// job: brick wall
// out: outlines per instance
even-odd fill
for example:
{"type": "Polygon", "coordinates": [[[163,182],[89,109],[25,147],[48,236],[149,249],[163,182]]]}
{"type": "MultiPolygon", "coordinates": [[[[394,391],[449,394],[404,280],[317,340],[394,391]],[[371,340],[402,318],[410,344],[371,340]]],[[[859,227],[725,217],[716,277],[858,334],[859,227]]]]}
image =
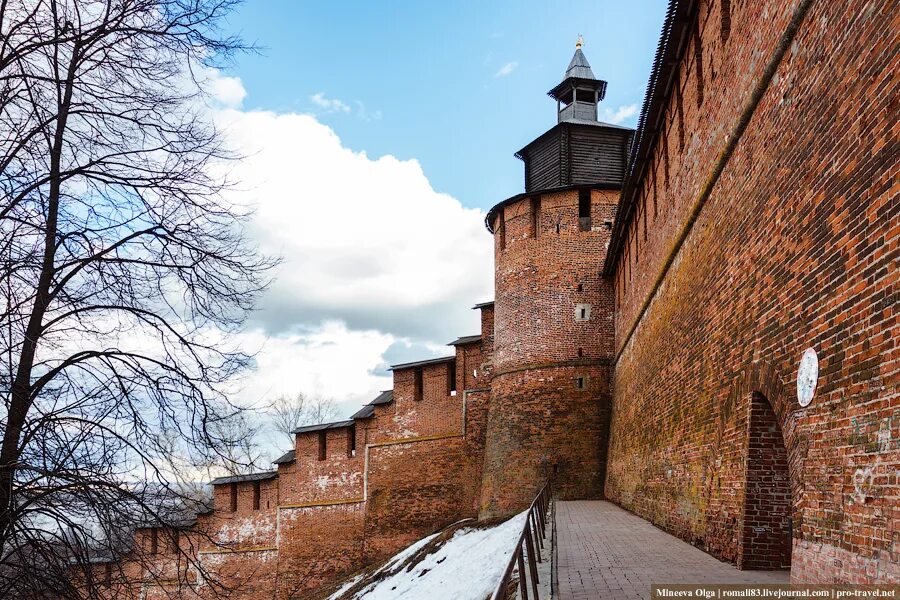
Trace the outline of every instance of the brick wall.
{"type": "Polygon", "coordinates": [[[591,190],[591,224],[586,232],[579,221],[579,190],[571,190],[527,198],[503,207],[494,226],[496,263],[493,367],[480,516],[506,515],[526,507],[545,480],[552,477],[557,495],[563,498],[588,498],[601,496],[609,397],[609,363],[612,351],[613,294],[610,282],[600,276],[597,259],[603,256],[611,234],[604,222],[613,220],[618,196],[614,191],[591,190]]]}
{"type": "Polygon", "coordinates": [[[702,192],[752,90],[790,21],[797,2],[706,2],[700,4],[647,175],[640,184],[638,206],[616,266],[616,365],[606,495],[630,510],[724,558],[737,561],[744,531],[740,523],[756,456],[745,454],[754,391],[767,397],[783,435],[791,486],[792,578],[797,581],[898,582],[900,546],[900,402],[897,347],[898,239],[896,80],[898,53],[891,26],[897,13],[887,1],[813,2],[714,187],[701,207],[702,192]],[[809,408],[799,407],[795,391],[798,361],[807,346],[818,352],[820,369],[817,392],[809,408]]]}
{"type": "Polygon", "coordinates": [[[750,399],[746,459],[746,473],[743,498],[743,520],[739,553],[738,567],[748,569],[778,569],[790,566],[791,542],[791,494],[787,454],[779,423],[767,399],[759,393],[753,393],[750,399]]]}
{"type": "MultiPolygon", "coordinates": [[[[456,360],[467,369],[456,369],[456,390],[450,390],[451,361],[422,365],[422,399],[415,396],[415,368],[395,370],[393,402],[374,406],[374,415],[349,425],[295,435],[294,460],[278,465],[277,476],[254,482],[225,483],[213,486],[214,511],[198,518],[198,524],[179,539],[194,544],[181,550],[198,560],[208,572],[207,577],[198,576],[195,569],[179,576],[187,563],[166,545],[164,532],[156,531],[158,553],[149,554],[153,528],[139,531],[136,538],[148,562],[122,561],[132,573],[130,580],[111,584],[107,596],[161,598],[177,590],[192,597],[184,581],[198,581],[197,598],[208,598],[216,591],[235,598],[289,600],[305,597],[371,563],[382,560],[415,541],[461,519],[477,517],[489,399],[489,356],[478,341],[456,347],[456,360]],[[325,456],[320,455],[320,434],[325,436],[325,456]],[[355,452],[351,452],[350,435],[355,441],[355,452]],[[232,488],[237,504],[232,511],[232,488]]],[[[492,307],[482,307],[483,321],[492,325],[492,307]]],[[[104,567],[98,567],[94,576],[105,577],[104,567]]]]}

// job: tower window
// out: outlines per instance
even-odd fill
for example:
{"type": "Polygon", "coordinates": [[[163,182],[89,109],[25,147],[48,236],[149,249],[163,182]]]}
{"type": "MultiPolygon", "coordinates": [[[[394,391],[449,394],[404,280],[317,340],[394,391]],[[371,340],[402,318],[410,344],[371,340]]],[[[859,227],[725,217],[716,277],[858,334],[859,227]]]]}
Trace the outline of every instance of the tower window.
{"type": "Polygon", "coordinates": [[[577,304],[575,308],[575,320],[580,322],[590,321],[591,305],[589,304],[577,304]]]}
{"type": "Polygon", "coordinates": [[[356,433],[355,426],[348,427],[348,448],[347,453],[349,458],[355,457],[356,453],[356,433]]]}
{"type": "Polygon", "coordinates": [[[238,491],[236,482],[232,482],[230,485],[230,512],[237,512],[237,502],[238,496],[237,491],[238,491]]]}
{"type": "Polygon", "coordinates": [[[150,554],[158,554],[158,539],[159,535],[158,530],[156,527],[150,529],[150,554]]]}
{"type": "Polygon", "coordinates": [[[579,189],[579,225],[581,231],[591,231],[591,194],[590,189],[579,189]]]}
{"type": "Polygon", "coordinates": [[[455,361],[448,363],[447,380],[447,392],[450,397],[456,395],[457,388],[456,383],[456,365],[455,361]]]}
{"type": "Polygon", "coordinates": [[[261,486],[261,481],[253,481],[253,501],[252,506],[253,510],[260,510],[261,486]]]}
{"type": "Polygon", "coordinates": [[[169,546],[170,552],[177,554],[179,550],[179,541],[180,535],[179,530],[175,529],[173,529],[169,538],[169,546]]]}
{"type": "Polygon", "coordinates": [[[575,380],[575,385],[576,389],[582,390],[586,388],[586,378],[584,377],[576,377],[575,380]]]}
{"type": "Polygon", "coordinates": [[[577,291],[579,292],[583,292],[584,287],[582,283],[578,283],[580,284],[577,284],[577,291]]]}
{"type": "Polygon", "coordinates": [[[420,368],[416,368],[414,372],[414,400],[418,402],[423,399],[423,370],[420,368]]]}
{"type": "Polygon", "coordinates": [[[582,348],[578,348],[577,351],[577,355],[579,358],[583,357],[583,350],[582,348]]]}
{"type": "Polygon", "coordinates": [[[496,229],[499,237],[499,244],[501,250],[505,249],[506,244],[505,225],[505,218],[504,211],[501,209],[499,213],[498,220],[498,225],[496,229]]]}
{"type": "Polygon", "coordinates": [[[531,208],[532,228],[533,234],[535,239],[539,237],[540,222],[541,200],[539,196],[531,199],[531,208]]]}
{"type": "Polygon", "coordinates": [[[327,436],[326,431],[323,430],[318,432],[318,460],[322,461],[326,460],[327,454],[327,436]]]}
{"type": "Polygon", "coordinates": [[[111,587],[112,579],[112,563],[108,561],[105,565],[104,576],[104,587],[111,587]]]}

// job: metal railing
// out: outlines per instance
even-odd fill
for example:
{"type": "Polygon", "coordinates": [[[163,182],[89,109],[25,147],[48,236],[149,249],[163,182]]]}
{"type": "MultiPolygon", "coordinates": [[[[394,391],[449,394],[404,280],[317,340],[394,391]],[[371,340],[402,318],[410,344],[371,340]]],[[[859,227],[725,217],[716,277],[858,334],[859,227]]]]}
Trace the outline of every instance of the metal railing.
{"type": "Polygon", "coordinates": [[[538,589],[539,581],[537,563],[542,562],[541,553],[547,533],[548,524],[547,519],[551,496],[551,488],[549,480],[541,489],[530,505],[524,526],[502,578],[491,597],[491,600],[507,600],[509,592],[509,583],[515,569],[518,569],[518,584],[521,600],[529,600],[529,583],[533,596],[533,600],[540,600],[538,589]]]}

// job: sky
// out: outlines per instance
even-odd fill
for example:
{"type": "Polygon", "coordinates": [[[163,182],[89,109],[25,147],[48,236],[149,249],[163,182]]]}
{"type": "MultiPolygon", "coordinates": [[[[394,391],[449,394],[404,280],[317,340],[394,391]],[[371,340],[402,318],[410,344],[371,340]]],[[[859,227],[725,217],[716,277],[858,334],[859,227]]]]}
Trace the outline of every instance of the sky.
{"type": "Polygon", "coordinates": [[[597,77],[608,81],[607,95],[600,109],[600,120],[635,127],[665,10],[665,0],[572,2],[302,2],[283,0],[247,0],[229,20],[225,29],[256,45],[257,51],[239,56],[231,66],[210,75],[214,117],[230,145],[245,158],[232,167],[235,201],[256,209],[248,233],[263,251],[283,258],[273,283],[249,320],[242,344],[256,355],[256,370],[240,382],[239,402],[259,408],[279,395],[299,392],[333,398],[343,419],[391,385],[389,364],[452,354],[446,344],[457,336],[478,333],[478,316],[471,306],[493,298],[493,245],[482,220],[489,207],[523,190],[523,167],[513,154],[556,122],[555,103],[545,93],[561,80],[580,33],[585,39],[584,51],[597,77]]]}

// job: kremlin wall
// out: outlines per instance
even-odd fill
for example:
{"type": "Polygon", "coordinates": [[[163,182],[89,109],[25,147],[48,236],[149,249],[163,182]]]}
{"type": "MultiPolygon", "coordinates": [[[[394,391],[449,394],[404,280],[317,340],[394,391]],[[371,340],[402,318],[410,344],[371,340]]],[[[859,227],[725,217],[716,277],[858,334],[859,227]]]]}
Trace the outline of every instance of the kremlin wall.
{"type": "Polygon", "coordinates": [[[524,508],[547,479],[559,499],[607,499],[741,569],[790,568],[793,582],[900,582],[900,350],[898,344],[900,229],[897,98],[897,12],[890,1],[671,1],[637,131],[597,120],[607,83],[596,77],[579,44],[561,82],[548,95],[557,102],[557,123],[516,154],[525,166],[525,191],[495,205],[485,220],[495,248],[495,300],[478,305],[482,330],[453,341],[448,356],[392,366],[393,385],[346,421],[299,428],[294,446],[266,472],[214,480],[214,508],[183,531],[149,527],[137,531],[136,544],[154,557],[155,568],[99,565],[92,578],[113,597],[161,598],[174,591],[211,598],[221,581],[238,598],[303,598],[461,518],[504,518],[524,508]],[[183,556],[193,557],[218,579],[206,577],[183,556]]]}

